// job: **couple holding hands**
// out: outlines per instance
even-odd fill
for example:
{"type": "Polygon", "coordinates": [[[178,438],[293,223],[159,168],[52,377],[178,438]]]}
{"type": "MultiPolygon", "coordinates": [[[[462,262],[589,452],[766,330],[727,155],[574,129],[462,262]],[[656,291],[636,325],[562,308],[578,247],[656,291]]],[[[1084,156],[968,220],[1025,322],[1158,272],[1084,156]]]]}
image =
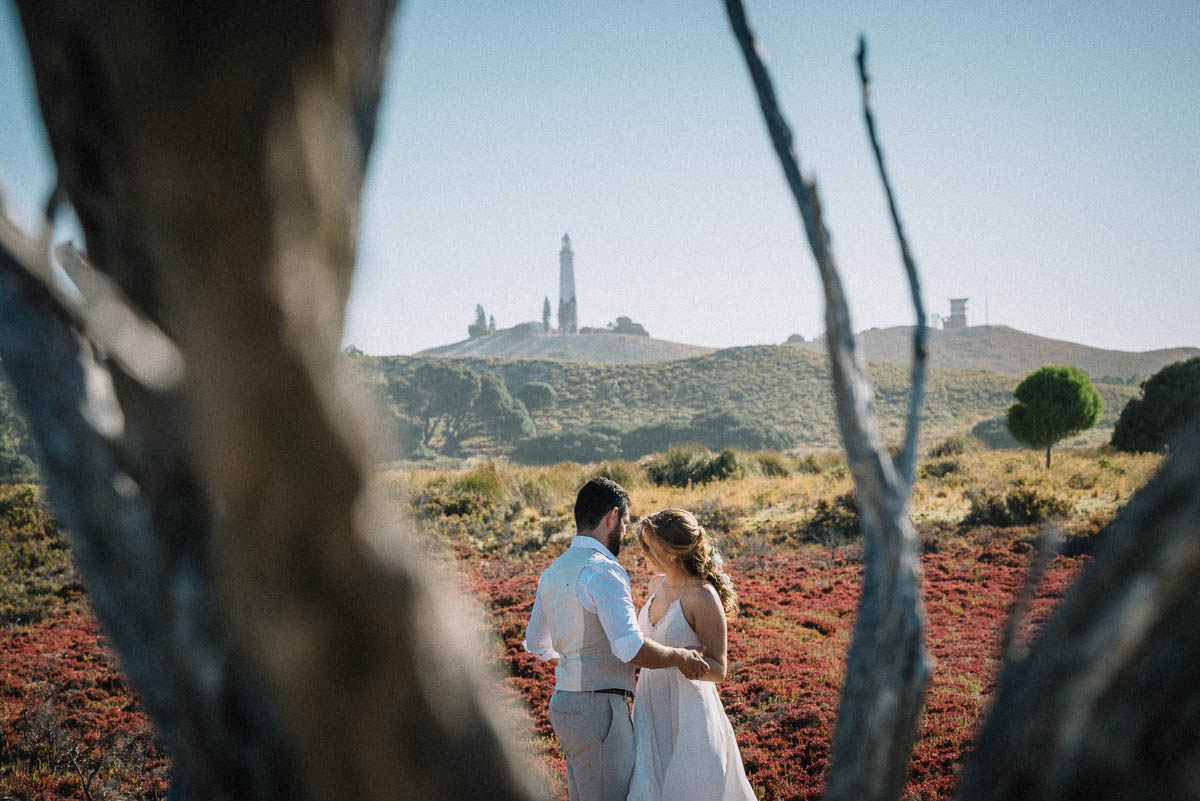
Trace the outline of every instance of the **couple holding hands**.
{"type": "Polygon", "coordinates": [[[569,801],[755,800],[755,795],[746,778],[734,734],[715,687],[727,670],[727,616],[737,613],[737,596],[712,541],[690,512],[670,507],[640,519],[638,539],[649,562],[659,572],[649,581],[649,597],[639,611],[634,607],[629,576],[617,559],[629,520],[630,497],[625,489],[608,478],[592,478],[580,489],[573,509],[577,531],[568,549],[541,574],[523,647],[542,660],[556,662],[556,681],[548,715],[566,758],[569,801]]]}

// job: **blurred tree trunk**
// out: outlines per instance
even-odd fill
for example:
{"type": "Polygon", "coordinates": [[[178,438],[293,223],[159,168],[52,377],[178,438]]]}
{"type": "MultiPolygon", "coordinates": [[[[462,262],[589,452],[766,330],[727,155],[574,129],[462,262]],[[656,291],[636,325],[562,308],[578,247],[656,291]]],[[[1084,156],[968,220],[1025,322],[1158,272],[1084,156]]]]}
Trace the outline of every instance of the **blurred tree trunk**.
{"type": "Polygon", "coordinates": [[[89,596],[173,755],[189,798],[509,798],[529,795],[520,771],[514,770],[474,664],[483,656],[432,586],[406,533],[387,526],[371,509],[364,432],[338,388],[338,352],[354,252],[359,201],[394,10],[392,2],[43,2],[20,0],[18,6],[60,183],[84,227],[89,259],[140,322],[111,339],[44,281],[45,241],[7,250],[0,264],[0,354],[41,447],[53,502],[73,533],[89,596]],[[183,367],[177,375],[151,334],[156,327],[183,367]]]}
{"type": "Polygon", "coordinates": [[[1200,687],[1197,670],[1200,665],[1200,419],[1195,419],[1171,446],[1171,454],[1148,484],[1128,501],[1094,551],[1094,560],[1031,647],[1004,668],[994,703],[973,753],[966,760],[958,797],[962,801],[1002,801],[1091,799],[1177,801],[1200,798],[1200,687]]]}

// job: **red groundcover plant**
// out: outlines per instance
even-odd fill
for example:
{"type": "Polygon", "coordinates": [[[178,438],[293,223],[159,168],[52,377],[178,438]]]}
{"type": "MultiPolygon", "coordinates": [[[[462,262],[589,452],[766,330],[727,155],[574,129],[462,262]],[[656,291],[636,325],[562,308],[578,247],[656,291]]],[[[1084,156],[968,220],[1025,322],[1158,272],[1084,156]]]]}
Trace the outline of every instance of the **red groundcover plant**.
{"type": "MultiPolygon", "coordinates": [[[[847,649],[861,583],[861,567],[852,559],[837,558],[822,546],[803,546],[795,550],[730,560],[729,570],[740,591],[741,614],[730,623],[730,673],[719,689],[737,736],[750,781],[763,799],[815,799],[821,796],[847,649]]],[[[152,726],[122,679],[116,662],[75,584],[67,584],[58,603],[36,622],[0,627],[0,798],[57,800],[115,798],[159,799],[165,795],[171,762],[157,746],[152,726]]],[[[976,529],[970,538],[932,548],[923,558],[929,648],[935,661],[905,798],[910,801],[951,798],[961,758],[970,745],[998,669],[1001,631],[1029,565],[1031,546],[1016,533],[976,529]]],[[[486,658],[504,678],[504,692],[518,727],[528,730],[531,758],[557,798],[566,798],[563,761],[545,711],[554,683],[553,668],[521,650],[521,644],[539,573],[559,551],[551,547],[537,554],[460,558],[467,586],[486,609],[486,658]]],[[[1046,573],[1019,637],[1030,639],[1085,562],[1086,557],[1057,558],[1046,573]]],[[[636,555],[629,557],[637,602],[644,600],[648,572],[636,555]]]]}
{"type": "MultiPolygon", "coordinates": [[[[811,547],[790,553],[732,560],[729,570],[738,587],[742,613],[730,625],[730,674],[719,688],[735,730],[750,781],[763,799],[818,799],[822,792],[845,659],[858,598],[861,568],[853,561],[833,561],[824,548],[811,547]]],[[[1028,567],[1030,545],[1014,538],[1010,544],[950,547],[924,555],[928,642],[935,664],[905,797],[909,801],[951,798],[961,758],[970,745],[998,670],[1001,632],[1028,567]]],[[[522,651],[521,643],[538,576],[552,557],[548,553],[533,559],[482,559],[469,562],[469,585],[487,604],[502,644],[498,651],[512,689],[529,702],[537,760],[556,780],[555,795],[565,799],[564,767],[545,710],[554,683],[553,668],[522,651]]],[[[1029,638],[1077,574],[1086,557],[1057,558],[1044,577],[1020,636],[1029,638]]],[[[632,569],[636,601],[642,602],[647,574],[640,565],[632,569]]]]}

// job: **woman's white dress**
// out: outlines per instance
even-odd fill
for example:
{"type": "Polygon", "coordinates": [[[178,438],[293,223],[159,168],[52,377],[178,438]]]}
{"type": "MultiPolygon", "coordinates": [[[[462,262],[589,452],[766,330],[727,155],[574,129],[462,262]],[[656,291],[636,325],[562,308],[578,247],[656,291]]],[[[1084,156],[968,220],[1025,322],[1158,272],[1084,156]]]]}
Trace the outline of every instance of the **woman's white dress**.
{"type": "MultiPolygon", "coordinates": [[[[755,801],[756,797],[746,777],[733,729],[726,715],[714,682],[688,680],[676,669],[642,669],[636,686],[633,709],[635,765],[628,801],[755,801]]],[[[648,620],[653,594],[640,611],[638,621],[644,635],[666,646],[679,647],[697,647],[700,643],[695,632],[688,624],[678,600],[673,603],[655,626],[648,620]]]]}

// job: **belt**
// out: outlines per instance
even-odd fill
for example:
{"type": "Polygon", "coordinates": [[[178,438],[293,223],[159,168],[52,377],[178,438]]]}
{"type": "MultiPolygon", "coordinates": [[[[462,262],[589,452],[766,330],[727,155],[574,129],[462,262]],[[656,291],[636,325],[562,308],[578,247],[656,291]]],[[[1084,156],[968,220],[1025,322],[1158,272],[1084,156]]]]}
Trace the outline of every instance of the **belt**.
{"type": "Polygon", "coordinates": [[[598,693],[602,693],[618,695],[622,696],[628,699],[632,699],[634,697],[634,693],[628,690],[616,688],[608,688],[592,691],[598,693]]]}

